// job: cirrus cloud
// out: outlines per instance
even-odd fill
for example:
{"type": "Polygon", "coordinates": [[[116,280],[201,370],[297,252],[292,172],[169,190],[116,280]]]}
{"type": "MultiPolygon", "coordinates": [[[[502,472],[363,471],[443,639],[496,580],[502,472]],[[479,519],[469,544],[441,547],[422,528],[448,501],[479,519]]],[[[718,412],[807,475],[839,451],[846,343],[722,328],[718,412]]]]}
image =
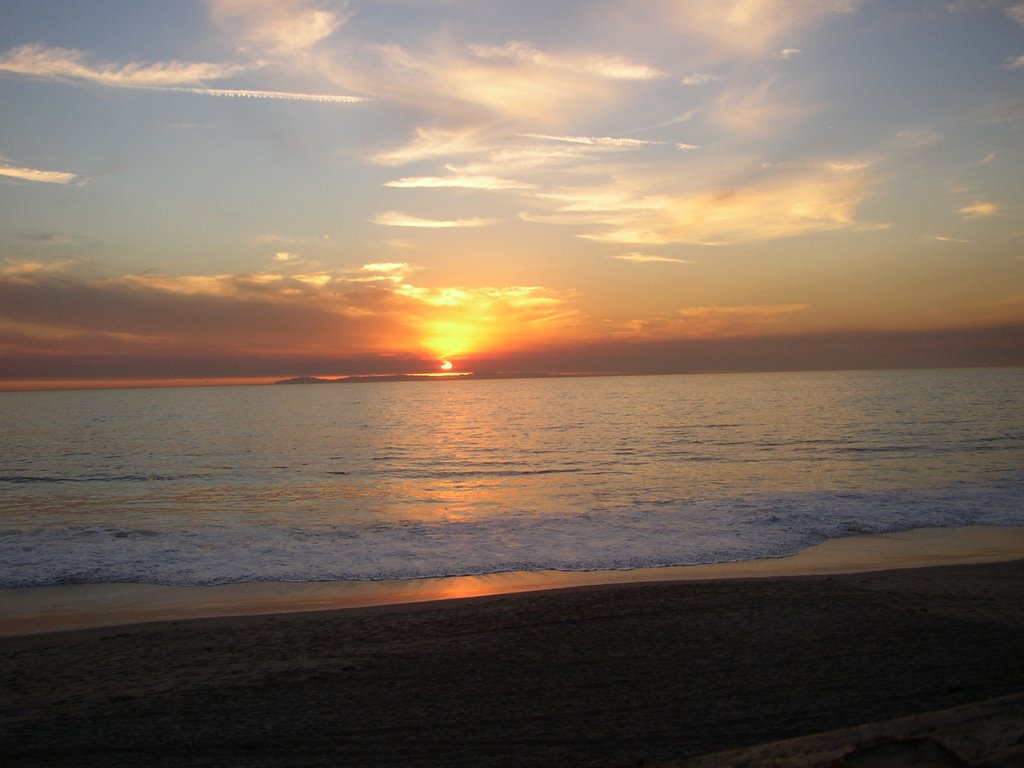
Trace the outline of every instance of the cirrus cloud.
{"type": "Polygon", "coordinates": [[[399,188],[453,188],[487,190],[502,190],[535,189],[538,185],[490,176],[457,175],[442,177],[406,177],[386,182],[384,186],[399,188]]]}
{"type": "Polygon", "coordinates": [[[9,50],[0,55],[0,71],[46,79],[83,81],[105,86],[143,88],[198,84],[207,80],[231,77],[250,70],[252,65],[222,63],[169,61],[147,64],[135,62],[123,64],[105,63],[94,65],[87,62],[88,54],[79,50],[43,46],[39,44],[27,44],[9,50]]]}
{"type": "Polygon", "coordinates": [[[661,141],[657,141],[618,137],[599,137],[575,135],[557,136],[542,134],[523,134],[524,137],[557,142],[615,149],[634,149],[646,146],[665,144],[661,141]]]}
{"type": "Polygon", "coordinates": [[[489,226],[497,223],[497,219],[480,218],[440,220],[415,217],[397,211],[391,210],[380,213],[372,219],[373,223],[387,226],[417,228],[438,229],[463,228],[471,228],[489,226]]]}
{"type": "Polygon", "coordinates": [[[658,5],[667,24],[672,25],[682,34],[693,39],[709,49],[713,55],[736,55],[753,56],[762,55],[799,34],[805,29],[832,15],[850,13],[856,9],[860,0],[704,0],[700,2],[675,2],[671,0],[658,0],[658,5]]]}
{"type": "Polygon", "coordinates": [[[971,204],[960,208],[957,212],[961,214],[965,220],[990,216],[996,214],[999,210],[999,205],[995,203],[978,200],[971,204]]]}
{"type": "Polygon", "coordinates": [[[665,73],[644,64],[634,62],[620,56],[585,55],[572,57],[550,54],[534,48],[530,43],[523,41],[511,41],[501,45],[471,45],[469,49],[476,56],[483,59],[504,59],[526,62],[548,68],[576,71],[613,80],[651,80],[664,77],[665,73]]]}
{"type": "Polygon", "coordinates": [[[44,170],[26,167],[21,167],[0,163],[0,176],[27,181],[58,184],[67,184],[78,178],[78,174],[62,171],[44,170]]]}
{"type": "Polygon", "coordinates": [[[31,44],[17,47],[0,54],[0,70],[14,74],[62,82],[85,83],[114,88],[125,88],[237,98],[304,101],[327,103],[357,103],[367,100],[362,97],[344,95],[270,90],[213,88],[205,86],[206,81],[233,77],[262,67],[261,63],[242,64],[238,63],[184,62],[175,61],[148,63],[88,63],[89,55],[84,51],[31,44]]]}
{"type": "Polygon", "coordinates": [[[837,171],[813,166],[770,175],[744,186],[727,186],[711,192],[663,191],[661,179],[620,178],[613,184],[596,187],[570,187],[557,191],[532,194],[531,199],[552,206],[548,212],[527,211],[521,215],[527,222],[574,225],[589,229],[577,236],[604,243],[660,245],[678,243],[722,245],[790,237],[808,233],[847,229],[876,229],[880,226],[856,221],[855,210],[867,192],[869,180],[863,173],[850,170],[837,171]]]}
{"type": "Polygon", "coordinates": [[[307,50],[331,35],[346,22],[348,16],[299,0],[210,0],[210,15],[213,21],[231,31],[243,45],[278,55],[296,54],[307,50]]]}
{"type": "Polygon", "coordinates": [[[681,264],[692,263],[688,260],[636,252],[629,253],[620,254],[610,257],[620,260],[636,263],[646,264],[651,263],[672,263],[681,264]]]}

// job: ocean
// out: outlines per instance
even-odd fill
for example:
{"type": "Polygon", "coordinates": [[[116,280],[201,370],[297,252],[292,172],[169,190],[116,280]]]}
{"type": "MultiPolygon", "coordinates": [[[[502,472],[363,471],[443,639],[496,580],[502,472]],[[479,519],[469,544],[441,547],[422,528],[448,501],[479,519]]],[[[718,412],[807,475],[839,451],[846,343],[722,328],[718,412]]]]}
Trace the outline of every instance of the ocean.
{"type": "Polygon", "coordinates": [[[1024,526],[1024,368],[488,380],[0,393],[0,587],[85,583],[217,584],[266,581],[372,580],[549,569],[588,570],[725,562],[784,556],[827,539],[865,533],[980,524],[1024,526]]]}

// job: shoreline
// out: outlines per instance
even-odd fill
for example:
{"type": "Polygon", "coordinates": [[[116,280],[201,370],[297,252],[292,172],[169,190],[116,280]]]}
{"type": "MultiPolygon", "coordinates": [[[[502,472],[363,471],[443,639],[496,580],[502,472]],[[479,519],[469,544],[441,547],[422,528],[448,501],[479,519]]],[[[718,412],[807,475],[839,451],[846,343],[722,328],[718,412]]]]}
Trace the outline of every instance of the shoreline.
{"type": "Polygon", "coordinates": [[[366,608],[213,618],[0,639],[0,751],[12,766],[154,768],[188,765],[257,768],[342,764],[351,768],[475,768],[656,765],[660,768],[749,768],[892,764],[893,750],[923,750],[927,760],[899,764],[1011,766],[1024,761],[1024,670],[1019,643],[1024,627],[1024,560],[926,567],[913,556],[902,568],[851,573],[626,583],[366,608]],[[891,762],[863,762],[873,754],[891,762]]]}
{"type": "Polygon", "coordinates": [[[279,616],[439,602],[457,602],[473,598],[631,584],[753,579],[850,574],[950,565],[1002,562],[1024,558],[1024,527],[970,526],[958,528],[920,528],[901,532],[859,535],[830,540],[785,557],[737,562],[610,571],[533,571],[401,580],[318,582],[265,582],[185,587],[138,584],[69,585],[0,589],[0,639],[136,625],[247,616],[279,616]]]}

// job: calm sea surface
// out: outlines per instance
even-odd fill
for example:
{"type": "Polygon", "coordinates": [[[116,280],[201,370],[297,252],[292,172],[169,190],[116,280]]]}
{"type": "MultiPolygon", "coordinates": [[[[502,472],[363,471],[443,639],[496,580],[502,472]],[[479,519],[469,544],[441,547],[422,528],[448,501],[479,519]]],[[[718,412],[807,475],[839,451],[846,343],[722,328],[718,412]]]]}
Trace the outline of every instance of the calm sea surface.
{"type": "Polygon", "coordinates": [[[0,586],[119,582],[143,582],[186,585],[251,581],[400,578],[550,568],[576,570],[731,561],[787,554],[827,538],[924,526],[1024,525],[1024,369],[753,374],[16,393],[0,393],[0,586]]]}

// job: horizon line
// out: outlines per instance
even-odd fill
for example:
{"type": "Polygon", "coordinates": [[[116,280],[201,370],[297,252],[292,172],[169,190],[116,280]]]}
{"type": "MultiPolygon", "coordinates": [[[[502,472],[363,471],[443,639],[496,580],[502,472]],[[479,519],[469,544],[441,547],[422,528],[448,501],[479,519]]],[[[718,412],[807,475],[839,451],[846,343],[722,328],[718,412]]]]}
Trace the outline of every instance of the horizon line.
{"type": "Polygon", "coordinates": [[[288,376],[255,376],[127,377],[33,378],[0,380],[0,393],[142,389],[167,389],[213,387],[357,383],[397,383],[421,381],[451,381],[623,377],[807,373],[831,373],[865,371],[967,370],[1024,368],[1024,363],[964,364],[947,365],[888,365],[788,368],[749,368],[672,371],[477,371],[433,373],[429,372],[288,376]]]}

